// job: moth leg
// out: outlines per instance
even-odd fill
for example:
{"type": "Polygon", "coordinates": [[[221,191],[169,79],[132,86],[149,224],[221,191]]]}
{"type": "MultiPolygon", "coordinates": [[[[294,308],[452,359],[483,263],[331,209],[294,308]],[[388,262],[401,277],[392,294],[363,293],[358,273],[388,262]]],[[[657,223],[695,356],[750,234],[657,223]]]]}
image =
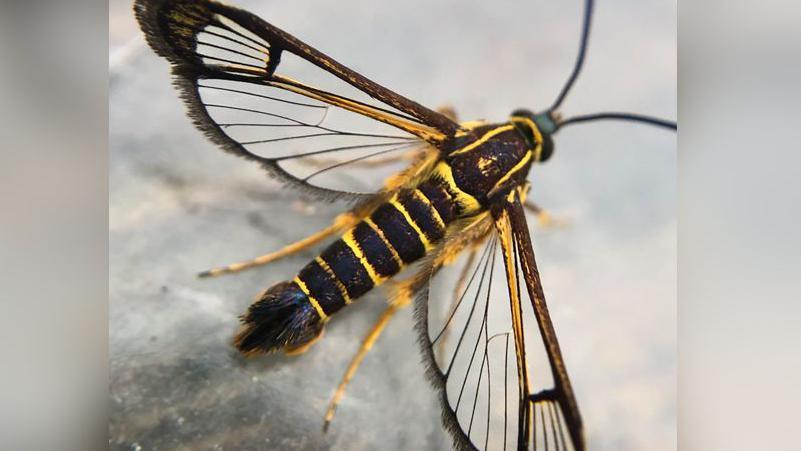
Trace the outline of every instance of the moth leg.
{"type": "Polygon", "coordinates": [[[339,385],[336,390],[330,402],[324,418],[323,432],[326,432],[334,416],[337,407],[344,395],[347,386],[351,381],[364,358],[371,349],[382,332],[397,311],[407,306],[411,303],[415,282],[414,278],[401,281],[391,282],[394,293],[390,298],[390,303],[363,339],[359,349],[350,362],[339,385]]]}
{"type": "Polygon", "coordinates": [[[568,226],[570,221],[568,219],[560,217],[554,218],[549,211],[544,209],[537,204],[527,198],[523,205],[525,209],[535,214],[539,226],[543,228],[558,228],[568,226]]]}
{"type": "Polygon", "coordinates": [[[252,267],[264,265],[282,258],[292,255],[310,247],[329,237],[346,229],[356,224],[362,217],[352,211],[340,215],[336,217],[332,225],[322,230],[296,242],[292,243],[277,251],[260,256],[253,259],[215,268],[199,273],[197,277],[204,278],[211,277],[238,272],[252,267]]]}

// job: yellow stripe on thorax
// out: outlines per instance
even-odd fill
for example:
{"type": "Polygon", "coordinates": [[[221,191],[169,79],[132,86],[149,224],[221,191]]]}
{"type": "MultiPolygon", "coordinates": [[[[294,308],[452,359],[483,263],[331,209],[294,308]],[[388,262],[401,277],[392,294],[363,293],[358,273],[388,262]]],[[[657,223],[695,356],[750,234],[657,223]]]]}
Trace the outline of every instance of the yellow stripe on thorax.
{"type": "Polygon", "coordinates": [[[438,211],[424,193],[418,189],[414,190],[413,195],[419,200],[427,205],[432,213],[432,215],[437,222],[440,227],[444,230],[445,228],[445,224],[438,211]]]}
{"type": "Polygon", "coordinates": [[[531,129],[537,144],[534,150],[534,161],[540,161],[541,157],[542,149],[543,138],[541,133],[535,122],[529,118],[525,117],[512,117],[511,120],[513,122],[520,122],[524,123],[531,129]]]}
{"type": "Polygon", "coordinates": [[[465,153],[470,151],[480,146],[493,137],[501,133],[511,130],[515,128],[515,126],[510,124],[510,125],[501,126],[493,129],[484,134],[482,137],[475,141],[460,149],[454,151],[449,154],[454,155],[465,153]]]}
{"type": "Polygon", "coordinates": [[[383,282],[385,278],[379,275],[368,261],[353,235],[353,229],[351,229],[341,238],[354,254],[368,274],[375,286],[376,286],[383,282]]]}
{"type": "Polygon", "coordinates": [[[328,316],[324,311],[318,301],[311,295],[309,290],[305,283],[298,277],[295,277],[293,280],[300,288],[306,295],[309,301],[317,312],[320,317],[323,321],[327,320],[328,316]]]}
{"type": "Polygon", "coordinates": [[[434,171],[436,175],[443,179],[448,186],[451,192],[456,195],[456,201],[464,210],[464,212],[468,214],[477,212],[482,209],[481,205],[475,197],[463,191],[457,186],[452,173],[452,169],[449,164],[443,161],[438,164],[434,171]]]}
{"type": "Polygon", "coordinates": [[[391,198],[389,202],[392,205],[403,215],[407,222],[414,230],[417,234],[424,246],[427,252],[433,247],[423,232],[415,222],[411,216],[402,204],[397,199],[397,195],[391,198]]]}
{"type": "Polygon", "coordinates": [[[486,195],[491,196],[507,181],[517,172],[523,168],[530,160],[532,156],[532,152],[528,151],[522,159],[502,177],[498,181],[494,186],[486,195]]]}
{"type": "Polygon", "coordinates": [[[386,237],[381,229],[369,218],[365,218],[363,221],[375,231],[379,236],[391,253],[393,258],[400,268],[404,267],[404,263],[399,255],[395,249],[386,237]]]}
{"type": "Polygon", "coordinates": [[[338,288],[346,304],[350,304],[351,300],[349,296],[346,288],[339,279],[330,267],[326,261],[319,256],[314,259],[323,269],[334,281],[338,288]]]}

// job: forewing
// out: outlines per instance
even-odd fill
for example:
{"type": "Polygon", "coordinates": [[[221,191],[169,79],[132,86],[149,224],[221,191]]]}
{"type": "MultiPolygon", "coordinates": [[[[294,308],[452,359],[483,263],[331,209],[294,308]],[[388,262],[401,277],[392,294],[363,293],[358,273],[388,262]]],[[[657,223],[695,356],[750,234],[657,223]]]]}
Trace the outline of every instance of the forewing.
{"type": "Polygon", "coordinates": [[[547,308],[523,206],[518,191],[514,191],[492,210],[500,240],[504,258],[513,318],[517,316],[519,320],[513,322],[518,371],[521,376],[521,387],[520,410],[531,417],[528,424],[522,426],[523,433],[520,437],[530,437],[536,448],[537,408],[541,409],[540,420],[542,433],[547,442],[548,430],[546,416],[550,417],[553,435],[560,434],[560,439],[564,441],[563,432],[566,431],[574,448],[580,450],[585,449],[582,422],[555,331],[547,308]],[[540,337],[540,344],[544,349],[553,386],[544,388],[532,385],[538,374],[530,372],[526,351],[529,341],[525,323],[526,309],[530,304],[540,337]],[[520,290],[520,278],[524,283],[526,292],[520,290]]]}
{"type": "Polygon", "coordinates": [[[137,17],[151,47],[172,63],[177,85],[195,123],[206,135],[229,152],[259,162],[274,176],[307,191],[329,197],[357,197],[380,190],[382,178],[409,164],[423,150],[433,150],[457,130],[459,126],[443,115],[426,108],[374,83],[249,12],[207,0],[138,0],[135,5],[137,17]],[[379,167],[385,170],[384,174],[375,174],[379,167]]]}
{"type": "Polygon", "coordinates": [[[448,306],[456,271],[441,271],[421,293],[417,301],[417,320],[419,337],[428,365],[428,375],[440,393],[444,423],[454,439],[457,448],[490,450],[523,449],[584,450],[581,421],[545,304],[522,210],[516,200],[498,208],[493,212],[495,230],[473,258],[464,258],[451,267],[459,268],[461,263],[471,264],[463,288],[457,292],[453,306],[448,306]]]}

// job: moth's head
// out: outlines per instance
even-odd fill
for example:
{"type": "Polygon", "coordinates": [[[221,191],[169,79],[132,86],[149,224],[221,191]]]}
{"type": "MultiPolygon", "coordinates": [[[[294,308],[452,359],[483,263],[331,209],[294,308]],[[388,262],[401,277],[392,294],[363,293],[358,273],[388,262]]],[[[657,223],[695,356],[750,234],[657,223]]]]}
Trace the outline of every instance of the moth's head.
{"type": "Polygon", "coordinates": [[[550,112],[535,113],[526,109],[518,109],[513,111],[510,117],[511,121],[523,135],[527,140],[533,149],[537,149],[534,156],[536,162],[543,162],[548,160],[553,153],[554,149],[552,134],[556,131],[559,118],[550,112]]]}

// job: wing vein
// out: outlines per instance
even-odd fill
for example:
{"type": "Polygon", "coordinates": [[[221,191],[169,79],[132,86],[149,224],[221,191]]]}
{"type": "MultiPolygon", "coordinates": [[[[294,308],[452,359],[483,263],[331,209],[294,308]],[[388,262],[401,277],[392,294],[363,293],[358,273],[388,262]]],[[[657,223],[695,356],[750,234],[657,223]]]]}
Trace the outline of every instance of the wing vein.
{"type": "Polygon", "coordinates": [[[195,53],[201,58],[214,60],[231,64],[238,66],[247,67],[255,69],[259,71],[265,71],[265,67],[241,62],[229,59],[217,57],[205,54],[198,52],[195,53]]]}
{"type": "Polygon", "coordinates": [[[212,26],[213,25],[223,29],[232,33],[257,45],[263,45],[269,48],[271,47],[269,43],[265,41],[263,42],[258,41],[249,36],[245,35],[238,31],[233,29],[233,28],[215,18],[210,22],[212,26]]]}
{"type": "Polygon", "coordinates": [[[243,52],[218,45],[198,40],[197,44],[229,52],[258,61],[264,63],[265,60],[243,52]]]}
{"type": "MultiPolygon", "coordinates": [[[[486,323],[488,307],[494,273],[495,255],[493,252],[491,262],[489,266],[490,270],[484,313],[472,354],[463,380],[457,401],[456,411],[458,411],[461,400],[467,380],[472,370],[473,363],[484,328],[486,323]]],[[[466,331],[470,323],[469,319],[466,324],[465,331],[466,331]]],[[[476,295],[476,300],[480,295],[480,288],[476,295]]],[[[480,383],[480,374],[479,376],[479,385],[480,383]]]]}
{"type": "Polygon", "coordinates": [[[206,33],[229,41],[246,47],[263,54],[269,57],[269,51],[265,48],[258,48],[229,36],[225,35],[209,30],[209,26],[201,31],[201,33],[206,33]]]}
{"type": "Polygon", "coordinates": [[[380,155],[405,149],[410,147],[412,145],[407,143],[392,148],[374,152],[366,155],[354,158],[337,163],[319,170],[307,176],[302,179],[303,181],[307,181],[316,176],[323,173],[333,169],[347,165],[352,163],[360,161],[380,155]]]}
{"type": "Polygon", "coordinates": [[[476,275],[479,271],[485,258],[486,257],[490,247],[491,246],[487,245],[479,260],[479,261],[461,295],[456,305],[451,311],[446,323],[440,331],[432,342],[432,344],[436,344],[439,339],[440,339],[447,328],[448,328],[454,317],[456,312],[461,304],[474,280],[476,275]]]}
{"type": "Polygon", "coordinates": [[[303,106],[313,108],[320,108],[325,109],[329,107],[326,105],[316,105],[293,101],[288,100],[265,95],[261,94],[229,88],[198,84],[197,87],[202,88],[211,89],[238,93],[249,96],[262,98],[294,105],[303,106]]]}
{"type": "MultiPolygon", "coordinates": [[[[447,369],[445,373],[446,377],[450,374],[465,335],[475,310],[477,304],[478,296],[476,296],[471,308],[469,315],[461,334],[447,369]]],[[[489,257],[485,263],[484,268],[482,271],[482,275],[479,281],[478,291],[479,293],[483,285],[489,263],[489,257]]],[[[494,250],[495,241],[494,239],[491,246],[494,250]]]]}

